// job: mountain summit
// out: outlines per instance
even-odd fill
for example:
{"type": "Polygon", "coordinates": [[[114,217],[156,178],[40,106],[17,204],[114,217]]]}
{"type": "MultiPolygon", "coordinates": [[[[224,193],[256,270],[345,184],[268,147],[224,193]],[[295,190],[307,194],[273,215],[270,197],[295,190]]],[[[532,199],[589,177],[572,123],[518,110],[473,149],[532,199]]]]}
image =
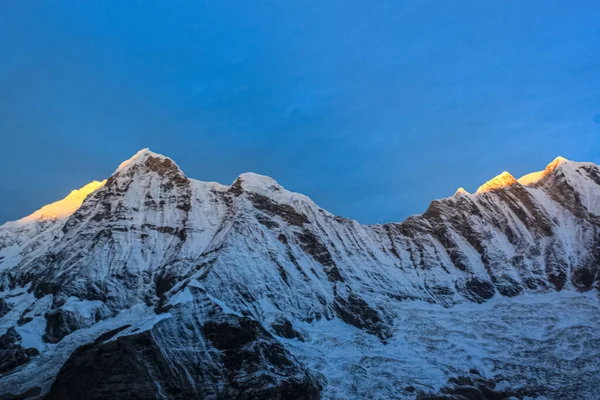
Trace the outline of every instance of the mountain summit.
{"type": "Polygon", "coordinates": [[[398,223],[367,226],[330,214],[303,195],[288,191],[271,178],[251,173],[241,174],[230,186],[189,179],[171,159],[144,149],[122,164],[106,181],[92,183],[66,197],[61,207],[48,206],[26,218],[30,223],[8,223],[0,227],[0,392],[4,397],[63,399],[156,398],[268,398],[430,398],[437,395],[458,399],[466,393],[503,397],[591,398],[598,383],[598,296],[600,251],[600,167],[556,158],[544,171],[518,179],[506,172],[486,183],[474,195],[460,189],[455,196],[433,201],[425,213],[398,223]]]}
{"type": "Polygon", "coordinates": [[[119,172],[119,171],[123,170],[129,166],[136,165],[144,164],[150,158],[162,161],[169,159],[166,156],[152,152],[149,148],[144,148],[139,151],[129,159],[122,162],[119,166],[115,172],[119,172]]]}

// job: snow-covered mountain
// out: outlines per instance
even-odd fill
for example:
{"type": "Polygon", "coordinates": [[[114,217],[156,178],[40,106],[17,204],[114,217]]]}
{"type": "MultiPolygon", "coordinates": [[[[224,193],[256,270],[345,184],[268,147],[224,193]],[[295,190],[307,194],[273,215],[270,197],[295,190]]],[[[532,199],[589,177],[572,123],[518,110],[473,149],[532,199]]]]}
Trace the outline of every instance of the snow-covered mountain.
{"type": "Polygon", "coordinates": [[[474,195],[460,189],[452,197],[433,201],[425,213],[398,223],[368,226],[326,212],[305,196],[287,191],[271,178],[250,173],[240,175],[231,186],[188,179],[171,159],[144,149],[122,164],[106,181],[94,182],[25,218],[0,226],[0,398],[96,399],[355,398],[568,398],[597,399],[600,380],[600,305],[598,295],[600,259],[600,166],[557,158],[543,170],[517,179],[505,172],[481,186],[474,195]]]}

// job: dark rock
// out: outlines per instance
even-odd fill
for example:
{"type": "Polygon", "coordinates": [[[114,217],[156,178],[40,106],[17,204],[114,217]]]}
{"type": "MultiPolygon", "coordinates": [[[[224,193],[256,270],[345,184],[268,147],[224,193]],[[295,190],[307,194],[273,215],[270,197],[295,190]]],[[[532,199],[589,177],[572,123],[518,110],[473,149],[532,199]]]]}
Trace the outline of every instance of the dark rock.
{"type": "Polygon", "coordinates": [[[31,316],[26,315],[22,315],[19,319],[17,323],[20,327],[21,326],[33,320],[33,317],[31,316]]]}
{"type": "Polygon", "coordinates": [[[494,286],[491,282],[482,280],[476,277],[472,277],[464,282],[464,287],[457,286],[457,290],[467,298],[472,301],[479,303],[482,303],[490,299],[494,296],[495,292],[494,286]]]}
{"type": "Polygon", "coordinates": [[[341,297],[336,295],[334,306],[335,311],[342,320],[347,323],[374,335],[378,336],[382,340],[389,338],[391,334],[384,324],[378,312],[372,308],[360,297],[351,292],[347,299],[341,297]]]}
{"type": "Polygon", "coordinates": [[[2,395],[0,395],[0,400],[19,400],[32,399],[38,397],[41,392],[41,388],[39,387],[33,387],[20,394],[15,394],[9,393],[2,395]]]}
{"type": "MultiPolygon", "coordinates": [[[[159,392],[154,379],[155,374],[161,373],[162,377],[168,372],[165,368],[167,363],[148,331],[137,335],[122,337],[110,342],[86,345],[79,348],[73,353],[61,369],[46,399],[50,400],[109,399],[153,399],[159,397],[159,392]]],[[[188,385],[179,387],[177,378],[171,382],[167,381],[163,382],[165,390],[169,393],[178,391],[180,395],[171,397],[181,399],[186,396],[193,397],[194,393],[188,385]]]]}
{"type": "Polygon", "coordinates": [[[1,318],[9,312],[11,308],[5,301],[4,299],[0,299],[0,318],[1,318]]]}
{"type": "Polygon", "coordinates": [[[496,288],[501,295],[507,297],[515,297],[523,292],[523,288],[520,283],[516,281],[508,275],[504,275],[499,278],[496,278],[495,285],[496,288]]]}
{"type": "Polygon", "coordinates": [[[43,337],[43,341],[50,343],[57,343],[65,336],[78,329],[78,321],[72,317],[72,313],[68,312],[64,312],[61,310],[55,310],[44,315],[47,321],[46,331],[43,337]]]}
{"type": "Polygon", "coordinates": [[[179,228],[168,226],[158,226],[151,224],[144,224],[141,229],[148,229],[157,231],[161,233],[166,233],[175,236],[177,236],[180,240],[185,241],[187,237],[187,233],[184,227],[183,228],[179,228]]]}
{"type": "Polygon", "coordinates": [[[62,286],[61,283],[63,282],[55,282],[43,280],[36,283],[33,290],[35,297],[39,298],[43,297],[48,294],[56,295],[60,290],[62,286]]]}
{"type": "Polygon", "coordinates": [[[153,330],[134,335],[125,336],[106,342],[98,338],[94,343],[78,348],[62,367],[47,396],[47,400],[139,399],[167,398],[172,399],[201,399],[206,398],[229,399],[319,399],[320,386],[298,363],[257,321],[233,316],[224,321],[216,315],[217,320],[204,323],[199,329],[207,340],[208,353],[197,343],[202,343],[203,338],[195,333],[190,334],[189,329],[196,321],[186,318],[187,312],[174,311],[181,320],[167,320],[163,326],[159,323],[153,330]],[[182,347],[177,349],[168,347],[172,339],[177,339],[182,347]]]}
{"type": "Polygon", "coordinates": [[[278,271],[280,275],[280,276],[285,283],[289,285],[289,278],[288,274],[285,269],[280,263],[275,260],[275,265],[276,263],[278,271]]]}
{"type": "Polygon", "coordinates": [[[15,329],[14,327],[10,327],[4,335],[0,336],[0,374],[3,374],[12,370],[21,365],[27,364],[32,357],[39,355],[39,351],[34,348],[24,348],[20,345],[21,337],[15,329]]]}
{"type": "Polygon", "coordinates": [[[332,256],[327,247],[310,231],[305,229],[301,232],[295,234],[303,250],[307,252],[313,259],[325,267],[324,270],[330,282],[343,282],[344,280],[332,257],[332,256]]]}
{"type": "Polygon", "coordinates": [[[278,240],[282,243],[288,245],[288,241],[287,237],[283,234],[279,234],[278,236],[278,240]]]}
{"type": "Polygon", "coordinates": [[[62,309],[55,309],[45,314],[46,321],[47,321],[45,334],[43,336],[43,340],[49,343],[57,343],[63,339],[64,337],[77,330],[84,327],[87,327],[103,318],[100,310],[97,310],[96,314],[93,319],[84,318],[77,314],[71,311],[62,309]]]}
{"type": "Polygon", "coordinates": [[[427,288],[431,292],[436,296],[451,296],[455,293],[454,292],[450,287],[438,285],[435,285],[427,288]]]}
{"type": "Polygon", "coordinates": [[[244,192],[241,179],[239,178],[235,180],[235,181],[230,187],[228,190],[228,192],[236,196],[238,196],[242,194],[244,192]]]}
{"type": "Polygon", "coordinates": [[[583,267],[585,268],[578,268],[573,270],[571,280],[574,286],[580,291],[586,291],[591,290],[595,281],[598,267],[595,268],[595,269],[583,267]]]}
{"type": "Polygon", "coordinates": [[[297,226],[301,226],[310,222],[306,216],[300,213],[293,207],[287,204],[278,203],[265,196],[255,193],[248,193],[248,197],[249,199],[257,209],[261,210],[271,215],[276,215],[280,217],[291,225],[297,226]]]}
{"type": "Polygon", "coordinates": [[[472,369],[475,373],[471,377],[465,376],[461,376],[454,378],[450,378],[447,385],[441,389],[439,393],[419,393],[416,398],[418,400],[496,400],[519,399],[523,399],[525,393],[521,390],[496,390],[496,382],[492,379],[486,379],[481,377],[477,371],[472,369]]]}
{"type": "Polygon", "coordinates": [[[271,326],[273,330],[278,336],[283,337],[289,339],[297,339],[304,342],[304,338],[299,332],[294,329],[292,324],[286,317],[282,317],[277,320],[271,326]]]}
{"type": "Polygon", "coordinates": [[[106,341],[110,339],[120,332],[130,327],[132,325],[129,324],[122,326],[106,332],[99,336],[99,337],[92,343],[96,345],[106,341]]]}
{"type": "Polygon", "coordinates": [[[222,350],[240,348],[248,343],[257,339],[259,332],[259,322],[245,318],[243,318],[238,325],[235,325],[227,322],[219,323],[210,321],[204,324],[202,328],[203,333],[212,343],[217,349],[222,350]]]}
{"type": "Polygon", "coordinates": [[[178,277],[174,275],[168,270],[167,270],[155,276],[154,282],[155,280],[156,295],[160,298],[174,286],[178,281],[178,277]]]}
{"type": "Polygon", "coordinates": [[[299,373],[298,364],[280,343],[270,338],[270,336],[258,322],[247,318],[241,318],[237,323],[231,322],[208,322],[202,327],[202,331],[215,347],[221,351],[223,363],[228,372],[229,386],[223,394],[224,398],[255,399],[314,399],[319,398],[320,386],[305,371],[303,379],[285,379],[281,385],[277,381],[268,376],[262,376],[251,382],[246,382],[240,386],[240,373],[244,376],[251,374],[270,366],[276,370],[279,375],[288,376],[299,373]]]}
{"type": "Polygon", "coordinates": [[[265,226],[269,229],[274,229],[279,228],[280,225],[272,219],[263,215],[260,214],[255,216],[258,222],[265,226]]]}

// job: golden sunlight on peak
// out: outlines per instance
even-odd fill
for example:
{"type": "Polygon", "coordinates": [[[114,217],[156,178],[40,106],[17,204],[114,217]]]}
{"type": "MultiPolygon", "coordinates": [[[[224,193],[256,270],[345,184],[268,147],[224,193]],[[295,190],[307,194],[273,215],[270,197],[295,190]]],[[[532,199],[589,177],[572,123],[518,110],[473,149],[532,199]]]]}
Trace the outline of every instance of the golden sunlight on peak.
{"type": "Polygon", "coordinates": [[[499,189],[518,184],[518,181],[508,172],[504,171],[478,188],[476,194],[484,193],[490,191],[499,189]]]}
{"type": "Polygon", "coordinates": [[[47,205],[38,210],[32,214],[18,221],[20,222],[29,222],[38,220],[59,219],[67,217],[73,214],[78,209],[89,194],[104,186],[106,180],[102,181],[93,181],[79,189],[71,191],[71,193],[61,200],[47,205]]]}
{"type": "Polygon", "coordinates": [[[523,185],[529,185],[534,183],[538,181],[543,178],[546,174],[546,171],[536,171],[538,172],[533,172],[525,175],[518,179],[518,182],[523,185]]]}
{"type": "Polygon", "coordinates": [[[459,187],[455,193],[455,195],[460,194],[468,194],[470,193],[466,191],[463,187],[459,187]]]}
{"type": "Polygon", "coordinates": [[[145,156],[144,155],[152,153],[149,148],[144,148],[139,151],[134,155],[130,158],[122,162],[117,169],[118,172],[134,162],[141,157],[145,156]]]}
{"type": "Polygon", "coordinates": [[[568,162],[569,160],[561,156],[558,156],[550,163],[546,166],[545,170],[546,172],[550,172],[554,170],[561,164],[565,162],[568,162]]]}
{"type": "Polygon", "coordinates": [[[570,161],[565,158],[560,156],[555,158],[552,162],[548,164],[544,170],[530,173],[525,175],[517,180],[521,185],[530,185],[535,183],[539,181],[550,173],[554,171],[558,166],[565,162],[570,161]]]}

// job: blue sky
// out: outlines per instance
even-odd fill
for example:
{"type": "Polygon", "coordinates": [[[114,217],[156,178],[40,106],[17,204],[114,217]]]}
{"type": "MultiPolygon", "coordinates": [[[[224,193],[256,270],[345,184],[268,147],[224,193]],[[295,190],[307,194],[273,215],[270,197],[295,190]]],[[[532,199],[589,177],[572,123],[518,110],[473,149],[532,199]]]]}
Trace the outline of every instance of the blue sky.
{"type": "Polygon", "coordinates": [[[0,0],[0,180],[2,187],[0,222],[19,218],[93,180],[107,178],[121,162],[145,146],[173,158],[190,177],[229,184],[242,172],[250,171],[270,175],[291,190],[303,192],[329,211],[367,223],[398,221],[425,210],[432,199],[450,196],[460,185],[471,191],[505,169],[517,176],[540,169],[558,155],[576,160],[600,162],[600,3],[596,1],[505,1],[297,0],[113,1],[49,1],[21,2],[0,0]]]}

